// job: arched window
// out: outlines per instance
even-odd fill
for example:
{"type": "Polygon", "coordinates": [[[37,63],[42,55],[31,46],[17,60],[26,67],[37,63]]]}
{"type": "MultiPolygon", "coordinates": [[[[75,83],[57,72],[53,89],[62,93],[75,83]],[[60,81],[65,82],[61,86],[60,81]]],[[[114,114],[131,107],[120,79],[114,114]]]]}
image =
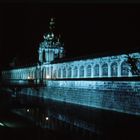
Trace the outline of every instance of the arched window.
{"type": "Polygon", "coordinates": [[[22,71],[20,71],[20,79],[22,79],[22,71]]]}
{"type": "Polygon", "coordinates": [[[108,65],[107,64],[103,64],[102,67],[102,76],[108,76],[108,65]]]}
{"type": "Polygon", "coordinates": [[[72,74],[72,71],[70,66],[68,69],[68,78],[71,78],[72,74]]]}
{"type": "Polygon", "coordinates": [[[23,71],[21,71],[21,79],[23,79],[23,71]]]}
{"type": "Polygon", "coordinates": [[[116,62],[115,62],[111,64],[111,76],[113,77],[117,77],[118,73],[118,67],[116,62]]]}
{"type": "Polygon", "coordinates": [[[55,69],[53,72],[53,77],[54,79],[57,78],[56,71],[55,69]]]}
{"type": "Polygon", "coordinates": [[[23,72],[21,70],[21,79],[23,79],[23,72]]]}
{"type": "Polygon", "coordinates": [[[42,75],[44,80],[46,77],[46,68],[43,68],[42,74],[44,75],[42,75]]]}
{"type": "Polygon", "coordinates": [[[17,79],[19,79],[19,70],[17,73],[17,79]]]}
{"type": "Polygon", "coordinates": [[[88,65],[86,71],[86,75],[87,77],[91,77],[91,65],[88,65]]]}
{"type": "Polygon", "coordinates": [[[63,68],[63,78],[66,78],[66,70],[67,69],[63,68]]]}
{"type": "Polygon", "coordinates": [[[94,67],[94,76],[99,76],[99,65],[97,63],[94,67]]]}
{"type": "Polygon", "coordinates": [[[80,77],[84,77],[84,66],[81,66],[80,69],[80,77]]]}
{"type": "Polygon", "coordinates": [[[124,76],[128,76],[129,74],[129,67],[127,63],[126,62],[122,62],[121,67],[121,75],[124,76]]]}
{"type": "Polygon", "coordinates": [[[17,79],[17,73],[15,71],[14,75],[15,73],[15,79],[17,79]]]}
{"type": "Polygon", "coordinates": [[[61,69],[59,67],[58,73],[58,77],[61,78],[61,69]]]}
{"type": "Polygon", "coordinates": [[[26,78],[25,77],[24,70],[22,73],[22,79],[26,78]]]}
{"type": "Polygon", "coordinates": [[[73,77],[76,78],[77,78],[78,74],[78,69],[76,65],[74,68],[73,77]]]}
{"type": "Polygon", "coordinates": [[[22,79],[22,71],[20,71],[20,79],[22,79]]]}

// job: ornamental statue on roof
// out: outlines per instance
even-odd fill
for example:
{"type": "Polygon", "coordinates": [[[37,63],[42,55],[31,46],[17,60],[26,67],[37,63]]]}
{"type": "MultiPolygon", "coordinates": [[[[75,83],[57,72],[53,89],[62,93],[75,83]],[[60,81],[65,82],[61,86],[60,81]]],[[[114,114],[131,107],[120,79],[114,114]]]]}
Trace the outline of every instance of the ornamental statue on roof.
{"type": "Polygon", "coordinates": [[[53,40],[54,38],[54,33],[53,32],[55,28],[55,23],[54,18],[51,18],[49,25],[50,32],[44,35],[43,38],[46,40],[53,40]]]}
{"type": "Polygon", "coordinates": [[[44,38],[43,42],[40,43],[39,48],[39,62],[41,63],[45,63],[47,64],[55,60],[55,59],[62,58],[64,55],[64,50],[63,45],[60,41],[60,36],[61,35],[57,36],[54,34],[55,30],[55,23],[54,18],[51,18],[49,24],[49,32],[45,33],[43,37],[44,38]]]}

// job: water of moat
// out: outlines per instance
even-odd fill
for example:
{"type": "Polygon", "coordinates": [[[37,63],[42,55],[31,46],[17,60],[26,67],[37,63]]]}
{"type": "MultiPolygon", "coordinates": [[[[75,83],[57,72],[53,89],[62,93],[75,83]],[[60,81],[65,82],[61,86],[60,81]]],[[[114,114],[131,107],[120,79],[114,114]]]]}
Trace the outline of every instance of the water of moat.
{"type": "Polygon", "coordinates": [[[61,102],[48,100],[45,99],[22,95],[14,97],[11,97],[10,93],[5,93],[1,92],[0,97],[0,112],[1,110],[0,118],[2,122],[2,118],[7,118],[7,120],[19,121],[21,125],[10,127],[10,130],[5,127],[0,130],[1,134],[13,133],[15,139],[18,139],[23,136],[28,136],[24,139],[29,138],[39,139],[38,140],[47,138],[52,139],[85,139],[106,140],[110,139],[110,140],[114,139],[118,140],[123,139],[140,139],[140,133],[139,135],[140,125],[140,116],[138,116],[122,113],[111,111],[93,108],[86,107],[77,105],[69,104],[61,102]],[[19,137],[15,136],[18,135],[19,137]],[[27,133],[27,135],[24,134],[27,133]]]}

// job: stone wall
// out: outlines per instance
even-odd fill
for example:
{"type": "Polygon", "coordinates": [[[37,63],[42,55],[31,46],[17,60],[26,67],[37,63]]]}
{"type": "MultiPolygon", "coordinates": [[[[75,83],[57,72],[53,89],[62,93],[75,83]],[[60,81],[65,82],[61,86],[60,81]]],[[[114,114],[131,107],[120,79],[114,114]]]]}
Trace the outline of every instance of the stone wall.
{"type": "Polygon", "coordinates": [[[48,80],[46,84],[46,87],[43,87],[38,90],[33,89],[29,88],[23,89],[19,92],[22,94],[26,94],[34,96],[38,96],[49,99],[56,100],[64,102],[82,105],[92,107],[103,109],[112,110],[131,114],[135,114],[140,115],[140,81],[87,81],[85,80],[81,81],[77,81],[67,80],[68,81],[62,80],[48,80]]]}

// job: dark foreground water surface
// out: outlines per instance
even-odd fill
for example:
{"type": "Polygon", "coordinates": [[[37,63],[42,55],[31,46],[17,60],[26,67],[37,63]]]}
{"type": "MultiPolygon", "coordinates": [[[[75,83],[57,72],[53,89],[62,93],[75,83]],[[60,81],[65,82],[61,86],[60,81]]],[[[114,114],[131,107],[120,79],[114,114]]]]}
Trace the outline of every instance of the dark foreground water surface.
{"type": "Polygon", "coordinates": [[[49,100],[45,100],[41,98],[37,98],[29,96],[19,96],[15,98],[11,98],[10,94],[2,93],[0,95],[0,139],[29,139],[42,140],[51,139],[49,140],[66,139],[71,140],[75,139],[86,140],[90,139],[95,140],[125,140],[130,139],[134,140],[136,139],[140,139],[140,116],[132,115],[99,109],[80,106],[53,101],[49,100]]]}

